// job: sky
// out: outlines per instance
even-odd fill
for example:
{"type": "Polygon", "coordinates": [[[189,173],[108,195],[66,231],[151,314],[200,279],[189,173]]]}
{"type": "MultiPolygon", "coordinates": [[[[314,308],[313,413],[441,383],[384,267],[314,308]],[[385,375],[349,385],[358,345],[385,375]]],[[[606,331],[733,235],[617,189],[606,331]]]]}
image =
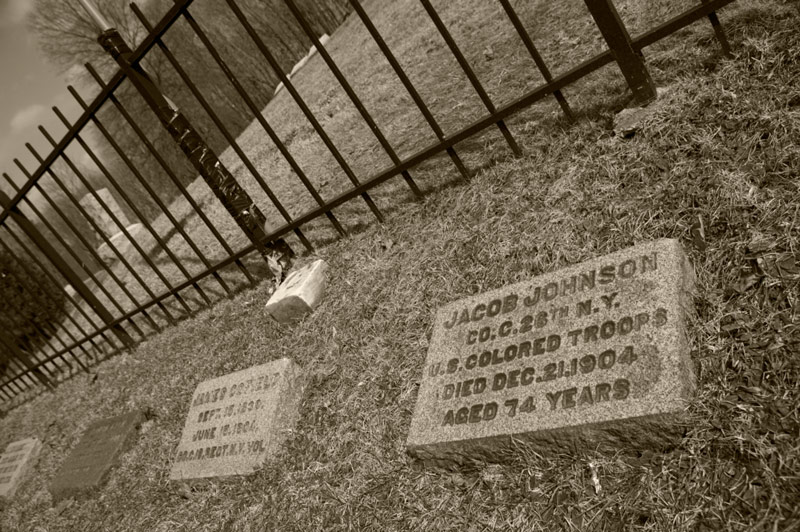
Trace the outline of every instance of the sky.
{"type": "Polygon", "coordinates": [[[38,165],[24,144],[29,141],[43,157],[49,153],[51,145],[36,128],[42,124],[58,143],[67,131],[51,109],[55,104],[71,121],[79,117],[79,108],[67,90],[67,80],[48,64],[38,49],[34,37],[25,25],[25,17],[32,4],[32,0],[0,0],[0,174],[7,173],[19,183],[25,178],[12,160],[17,157],[32,173],[38,165]]]}

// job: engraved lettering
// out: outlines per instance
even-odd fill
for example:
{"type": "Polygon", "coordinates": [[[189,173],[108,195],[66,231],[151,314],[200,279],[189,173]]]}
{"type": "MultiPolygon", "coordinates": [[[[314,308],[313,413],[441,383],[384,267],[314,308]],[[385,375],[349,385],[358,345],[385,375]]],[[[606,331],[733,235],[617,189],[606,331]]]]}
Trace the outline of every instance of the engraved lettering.
{"type": "Polygon", "coordinates": [[[614,292],[608,295],[601,295],[601,300],[605,303],[606,307],[606,309],[611,309],[613,304],[614,300],[618,294],[618,292],[614,292]]]}
{"type": "Polygon", "coordinates": [[[634,259],[630,259],[625,261],[620,265],[619,270],[619,274],[621,278],[627,279],[632,277],[636,272],[636,263],[634,259]]]}
{"type": "Polygon", "coordinates": [[[608,284],[614,282],[616,275],[616,271],[614,265],[608,265],[604,266],[600,269],[599,282],[602,285],[608,284]]]}
{"type": "Polygon", "coordinates": [[[561,284],[561,296],[570,295],[576,293],[577,287],[577,276],[573,276],[568,279],[562,279],[561,284]]]}

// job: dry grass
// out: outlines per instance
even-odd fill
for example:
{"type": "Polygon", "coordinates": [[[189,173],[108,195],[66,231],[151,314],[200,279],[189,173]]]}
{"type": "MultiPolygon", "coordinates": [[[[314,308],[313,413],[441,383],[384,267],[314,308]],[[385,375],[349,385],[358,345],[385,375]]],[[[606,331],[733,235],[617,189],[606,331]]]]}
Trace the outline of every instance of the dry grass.
{"type": "MultiPolygon", "coordinates": [[[[800,412],[797,315],[800,257],[797,253],[800,156],[800,40],[797,4],[780,0],[740,2],[722,14],[737,55],[732,61],[720,58],[706,24],[684,31],[647,53],[658,84],[672,88],[641,132],[628,141],[611,136],[610,119],[625,97],[616,73],[608,68],[567,91],[583,117],[570,128],[552,115],[521,115],[512,125],[526,152],[520,159],[502,158],[462,186],[446,187],[420,202],[398,205],[387,225],[373,225],[318,252],[332,267],[327,299],[314,314],[294,328],[278,327],[263,314],[267,287],[258,286],[144,342],[134,352],[102,363],[95,376],[79,376],[0,419],[0,445],[32,434],[45,442],[36,473],[0,515],[1,530],[657,530],[661,531],[796,530],[800,527],[800,412]],[[691,427],[679,445],[670,451],[607,455],[580,448],[545,457],[524,446],[504,464],[476,464],[450,471],[423,468],[406,455],[404,446],[436,307],[461,297],[512,283],[642,241],[664,237],[678,238],[685,244],[698,275],[697,318],[690,328],[699,392],[689,408],[691,427]],[[287,355],[304,367],[310,381],[297,430],[278,459],[250,477],[220,480],[189,492],[166,480],[192,392],[199,381],[287,355]],[[89,421],[134,408],[148,408],[154,418],[97,497],[53,507],[46,486],[89,421]],[[595,470],[603,489],[596,494],[589,479],[595,470]]],[[[639,13],[644,2],[619,2],[627,18],[639,13]]],[[[487,140],[487,151],[501,148],[487,140]]]]}

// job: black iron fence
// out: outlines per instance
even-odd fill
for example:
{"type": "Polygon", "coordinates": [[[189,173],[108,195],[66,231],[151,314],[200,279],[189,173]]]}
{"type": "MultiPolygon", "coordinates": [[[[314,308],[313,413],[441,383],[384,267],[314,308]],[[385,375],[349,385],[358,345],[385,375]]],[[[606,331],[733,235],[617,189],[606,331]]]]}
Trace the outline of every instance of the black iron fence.
{"type": "Polygon", "coordinates": [[[401,157],[293,0],[284,1],[327,68],[390,162],[386,168],[365,176],[355,170],[310,105],[235,0],[226,0],[227,7],[263,60],[274,71],[291,100],[346,179],[347,185],[325,195],[323,182],[306,172],[290,150],[291,137],[270,121],[189,10],[192,0],[178,0],[157,24],[150,23],[134,3],[130,7],[149,33],[130,54],[121,42],[104,43],[111,52],[124,55],[120,69],[107,81],[90,65],[86,65],[100,93],[87,103],[72,86],[69,91],[84,112],[71,124],[58,108],[53,109],[69,131],[58,141],[40,127],[53,149],[45,157],[26,145],[39,164],[34,172],[15,161],[25,180],[21,186],[5,173],[7,193],[0,191],[0,253],[12,258],[7,272],[37,308],[58,299],[61,312],[15,316],[0,328],[0,398],[6,408],[132,345],[153,332],[258,281],[271,271],[260,248],[285,239],[294,248],[312,250],[314,240],[323,243],[349,231],[340,217],[345,205],[358,203],[367,215],[383,222],[385,213],[370,193],[394,177],[415,198],[423,193],[409,171],[438,155],[446,155],[462,179],[468,179],[471,173],[455,146],[495,126],[514,155],[522,151],[504,120],[550,96],[569,121],[574,115],[561,89],[616,60],[636,102],[644,104],[656,97],[655,89],[642,55],[642,49],[705,17],[709,19],[725,53],[729,46],[715,12],[734,0],[707,0],[632,39],[610,0],[584,0],[608,48],[566,71],[553,75],[509,0],[497,0],[517,36],[538,69],[544,83],[497,107],[445,22],[429,0],[419,2],[486,111],[458,131],[446,132],[359,1],[349,0],[357,17],[437,140],[401,157]],[[154,90],[142,65],[158,49],[231,147],[222,161],[196,152],[204,146],[187,145],[186,135],[172,135],[200,173],[222,171],[222,187],[240,186],[236,179],[245,174],[258,201],[227,208],[229,216],[219,216],[218,204],[181,179],[143,125],[118,96],[122,86],[132,81],[144,96],[156,99],[168,118],[177,112],[169,100],[145,93],[154,90]],[[298,183],[297,189],[310,198],[310,206],[287,208],[274,189],[274,181],[244,148],[194,82],[184,67],[163,39],[179,20],[191,27],[197,46],[207,53],[241,99],[262,132],[260,142],[271,143],[298,183]],[[113,109],[163,171],[163,178],[175,188],[175,197],[166,200],[125,151],[102,117],[101,108],[113,109]],[[102,139],[141,187],[137,197],[113,173],[86,137],[90,128],[93,140],[102,139]],[[250,215],[260,207],[268,212],[256,237],[232,223],[238,214],[250,215]],[[99,190],[76,159],[82,155],[107,184],[106,190],[99,190]],[[141,193],[156,206],[156,215],[142,208],[141,193]]]}

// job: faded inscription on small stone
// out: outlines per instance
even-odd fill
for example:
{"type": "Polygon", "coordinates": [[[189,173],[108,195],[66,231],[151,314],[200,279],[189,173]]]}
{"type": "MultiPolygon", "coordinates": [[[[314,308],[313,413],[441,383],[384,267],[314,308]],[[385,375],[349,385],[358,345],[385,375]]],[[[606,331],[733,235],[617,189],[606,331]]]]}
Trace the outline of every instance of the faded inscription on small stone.
{"type": "Polygon", "coordinates": [[[35,461],[41,449],[41,444],[39,440],[35,438],[30,438],[10,443],[6,448],[4,453],[0,455],[0,498],[12,498],[14,494],[35,461]]]}
{"type": "Polygon", "coordinates": [[[64,462],[50,486],[50,490],[55,499],[66,498],[101,487],[111,469],[115,466],[120,455],[124,452],[135,436],[139,427],[145,419],[142,411],[134,411],[115,417],[103,419],[93,423],[86,429],[78,443],[64,462]]]}
{"type": "Polygon", "coordinates": [[[299,367],[288,359],[282,359],[199,383],[193,396],[183,433],[175,455],[171,476],[173,480],[248,474],[262,465],[264,460],[272,456],[294,426],[303,389],[299,367]]]}

